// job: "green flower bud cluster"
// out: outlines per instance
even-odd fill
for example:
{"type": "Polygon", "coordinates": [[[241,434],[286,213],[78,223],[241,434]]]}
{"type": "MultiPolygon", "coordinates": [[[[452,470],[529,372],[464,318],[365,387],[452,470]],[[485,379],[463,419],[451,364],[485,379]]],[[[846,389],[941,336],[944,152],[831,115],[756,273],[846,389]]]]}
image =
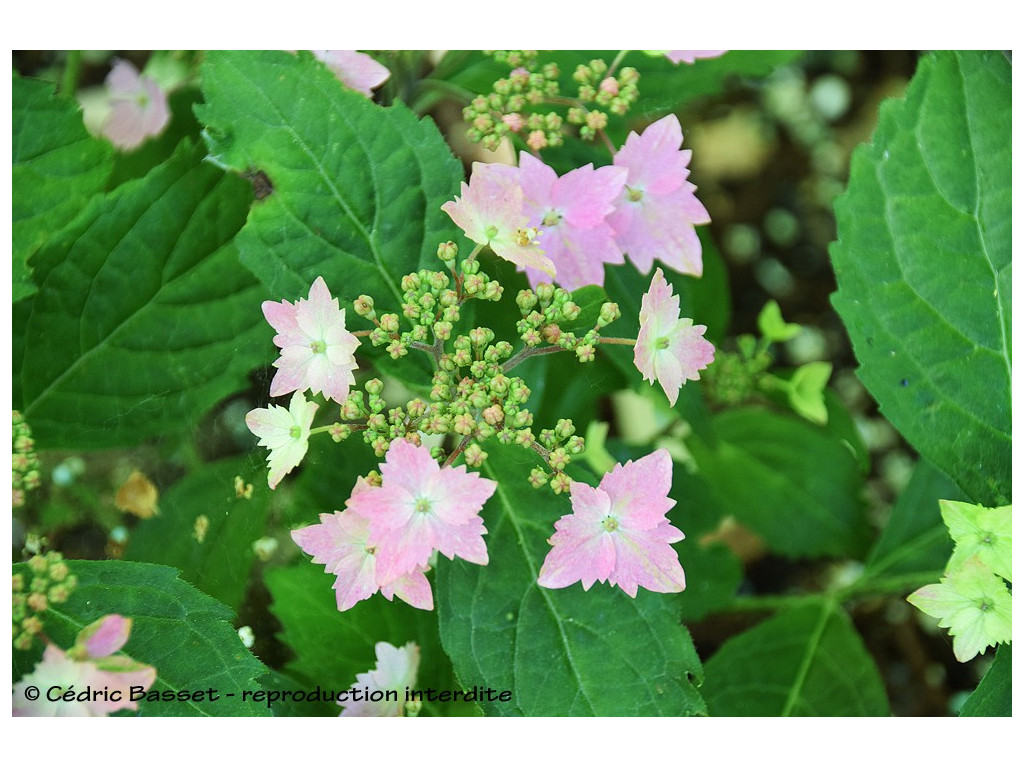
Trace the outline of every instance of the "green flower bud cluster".
{"type": "Polygon", "coordinates": [[[15,573],[12,578],[12,631],[14,647],[19,650],[29,650],[35,637],[43,630],[43,623],[40,617],[50,605],[64,603],[77,585],[77,579],[69,570],[60,553],[51,551],[44,555],[34,555],[28,562],[28,574],[15,573]]]}
{"type": "Polygon", "coordinates": [[[12,457],[13,479],[12,508],[18,508],[24,506],[26,493],[39,487],[41,480],[39,465],[30,428],[19,411],[14,410],[12,414],[12,428],[13,442],[12,457]]]}
{"type": "Polygon", "coordinates": [[[570,292],[547,283],[539,283],[535,290],[526,289],[519,292],[516,299],[522,318],[517,324],[517,332],[528,347],[536,347],[545,342],[575,352],[580,362],[593,362],[596,348],[600,342],[599,330],[620,317],[618,306],[611,302],[603,304],[595,327],[580,335],[563,329],[563,325],[577,320],[582,310],[572,299],[570,292]]]}
{"type": "Polygon", "coordinates": [[[583,453],[586,447],[584,437],[575,434],[575,426],[570,419],[559,419],[554,429],[542,429],[534,448],[546,461],[548,467],[537,467],[531,470],[528,480],[534,488],[539,488],[546,484],[557,494],[568,492],[570,485],[570,480],[565,470],[575,457],[583,453]]]}
{"type": "Polygon", "coordinates": [[[563,118],[555,111],[543,113],[534,110],[549,98],[559,95],[559,67],[553,63],[538,66],[536,51],[497,51],[492,53],[496,61],[507,64],[511,69],[510,75],[495,82],[491,93],[477,96],[463,109],[463,117],[470,126],[466,136],[475,143],[483,143],[484,147],[491,150],[496,149],[502,138],[512,133],[520,134],[531,148],[536,150],[563,144],[562,129],[563,118]]]}
{"type": "Polygon", "coordinates": [[[634,67],[624,67],[614,76],[608,75],[608,65],[601,59],[595,59],[586,64],[579,64],[573,73],[573,79],[578,85],[578,98],[583,105],[570,108],[567,115],[568,123],[579,126],[580,137],[586,140],[593,140],[599,131],[606,127],[608,120],[608,112],[618,116],[624,116],[639,96],[637,85],[640,75],[634,67]],[[597,106],[591,109],[585,105],[591,101],[597,106]]]}
{"type": "Polygon", "coordinates": [[[764,391],[768,370],[774,361],[765,344],[759,344],[752,335],[745,334],[737,338],[737,352],[728,352],[720,350],[716,353],[714,362],[702,374],[702,378],[706,383],[705,391],[711,405],[724,407],[733,406],[756,400],[759,392],[764,391]]]}

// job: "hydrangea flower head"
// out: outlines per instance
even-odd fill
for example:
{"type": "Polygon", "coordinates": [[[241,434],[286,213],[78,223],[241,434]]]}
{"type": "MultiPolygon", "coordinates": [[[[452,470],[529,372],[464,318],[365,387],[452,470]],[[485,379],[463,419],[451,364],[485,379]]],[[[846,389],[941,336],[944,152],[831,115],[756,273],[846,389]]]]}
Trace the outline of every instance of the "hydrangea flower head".
{"type": "Polygon", "coordinates": [[[608,221],[615,233],[616,242],[641,272],[649,273],[655,257],[682,274],[702,275],[702,250],[694,225],[710,223],[710,216],[694,194],[696,187],[687,180],[691,150],[680,150],[683,138],[678,118],[671,114],[647,127],[641,135],[631,132],[624,145],[615,155],[614,165],[629,171],[624,188],[608,221]]]}
{"type": "Polygon", "coordinates": [[[665,52],[666,57],[675,64],[682,62],[689,64],[693,64],[698,59],[716,58],[727,52],[726,50],[670,50],[665,52]]]}
{"type": "Polygon", "coordinates": [[[404,715],[405,689],[414,686],[420,660],[420,649],[415,643],[409,642],[399,649],[386,642],[378,642],[375,646],[377,665],[375,669],[357,675],[354,690],[364,694],[360,700],[339,701],[342,711],[339,716],[344,717],[398,717],[404,715]],[[365,691],[396,691],[398,701],[388,701],[386,696],[379,702],[371,702],[365,695],[365,691]]]}
{"type": "Polygon", "coordinates": [[[356,382],[352,371],[356,368],[354,353],[359,344],[358,339],[345,328],[345,309],[339,308],[338,300],[332,297],[322,277],[318,277],[312,284],[308,299],[299,299],[294,303],[265,301],[261,306],[266,319],[277,332],[273,341],[281,350],[280,357],[273,363],[278,370],[271,383],[270,396],[275,397],[292,392],[310,390],[313,394],[322,393],[327,398],[342,402],[348,397],[350,386],[356,382]]]}
{"type": "Polygon", "coordinates": [[[1005,583],[975,556],[963,563],[957,571],[947,572],[939,584],[933,584],[920,588],[906,599],[922,612],[939,619],[939,627],[948,628],[953,638],[954,656],[961,662],[969,661],[988,647],[1011,641],[1011,596],[1005,583]]]}
{"type": "Polygon", "coordinates": [[[106,616],[79,632],[74,648],[68,654],[53,644],[47,644],[43,657],[34,670],[13,686],[13,716],[104,716],[122,709],[138,710],[138,702],[129,700],[130,687],[139,687],[148,690],[156,680],[156,670],[122,655],[114,655],[127,641],[132,621],[119,616],[106,616]],[[54,688],[64,691],[104,690],[121,692],[120,701],[112,701],[110,696],[93,701],[50,701],[46,692],[54,688]],[[30,685],[40,692],[33,700],[25,694],[30,685]]]}
{"type": "Polygon", "coordinates": [[[516,168],[497,163],[477,163],[473,164],[469,185],[461,183],[461,196],[440,206],[470,239],[481,245],[489,245],[496,255],[521,267],[537,270],[555,276],[555,266],[536,242],[537,232],[528,226],[528,219],[524,211],[524,199],[516,168]]]}
{"type": "MultiPolygon", "coordinates": [[[[627,175],[626,169],[607,166],[595,170],[591,163],[558,177],[554,170],[528,153],[522,152],[519,169],[524,198],[524,209],[530,225],[541,230],[538,241],[545,254],[554,263],[558,285],[570,291],[588,285],[604,285],[604,263],[622,264],[624,260],[621,251],[615,243],[613,231],[606,220],[623,188],[627,175]]],[[[538,270],[529,267],[526,272],[532,286],[548,279],[538,270]]]]}
{"type": "MultiPolygon", "coordinates": [[[[381,591],[389,601],[396,595],[415,607],[427,610],[433,609],[432,593],[422,568],[415,568],[409,573],[383,584],[377,577],[377,544],[370,539],[370,520],[349,510],[320,515],[320,523],[292,531],[292,539],[318,564],[324,565],[326,571],[337,576],[334,586],[338,610],[343,611],[381,591]]],[[[362,478],[358,478],[352,493],[353,499],[372,487],[362,478]]]]}
{"type": "Polygon", "coordinates": [[[548,541],[553,545],[540,570],[538,584],[550,588],[566,587],[580,580],[585,591],[598,581],[618,586],[633,598],[640,586],[655,592],[678,592],[685,589],[685,575],[672,544],[683,539],[684,535],[667,520],[666,513],[676,504],[668,495],[671,487],[672,463],[668,450],[660,449],[648,456],[616,466],[603,477],[597,489],[573,480],[570,490],[573,513],[562,517],[555,524],[556,532],[548,541]]]}
{"type": "Polygon", "coordinates": [[[430,455],[429,449],[399,439],[392,442],[381,468],[382,484],[378,487],[369,487],[350,498],[347,509],[370,520],[370,537],[376,545],[376,578],[380,584],[387,584],[426,565],[433,551],[437,550],[450,559],[457,556],[476,564],[487,565],[488,557],[483,535],[486,531],[479,512],[497,487],[494,481],[466,471],[465,466],[442,468],[430,455]]]}
{"type": "Polygon", "coordinates": [[[170,121],[170,113],[167,95],[153,79],[140,74],[131,61],[117,60],[105,80],[111,106],[111,110],[100,132],[118,148],[131,150],[141,145],[147,138],[160,134],[170,121]]]}
{"type": "Polygon", "coordinates": [[[283,477],[300,463],[307,452],[311,426],[318,405],[313,402],[307,402],[302,393],[297,391],[293,395],[288,409],[272,404],[265,408],[251,410],[245,417],[247,427],[260,439],[258,444],[270,449],[268,483],[273,490],[283,477]]]}
{"type": "Polygon", "coordinates": [[[344,85],[369,97],[373,96],[373,90],[386,82],[390,75],[390,71],[367,54],[349,50],[313,50],[313,55],[327,66],[344,85]]]}
{"type": "Polygon", "coordinates": [[[662,270],[657,268],[649,290],[642,297],[640,316],[640,329],[634,351],[634,364],[651,384],[656,380],[660,383],[671,405],[675,404],[680,389],[686,380],[698,380],[700,371],[714,360],[714,346],[703,337],[707,327],[700,325],[694,326],[691,318],[681,318],[679,310],[679,297],[671,293],[671,289],[664,277],[662,270]]]}

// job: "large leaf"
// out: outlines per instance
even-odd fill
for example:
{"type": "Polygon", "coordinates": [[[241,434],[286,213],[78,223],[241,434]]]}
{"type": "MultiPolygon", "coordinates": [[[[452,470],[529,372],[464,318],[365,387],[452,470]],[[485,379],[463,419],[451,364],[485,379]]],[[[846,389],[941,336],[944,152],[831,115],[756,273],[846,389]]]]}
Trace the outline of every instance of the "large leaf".
{"type": "Polygon", "coordinates": [[[977,688],[966,701],[959,712],[960,716],[984,717],[999,716],[1012,716],[1012,647],[1009,643],[997,646],[994,660],[977,688]]]}
{"type": "MultiPolygon", "coordinates": [[[[122,651],[134,660],[155,667],[158,676],[151,690],[192,692],[214,689],[219,698],[214,701],[139,702],[139,714],[154,716],[269,716],[270,709],[243,698],[243,692],[262,690],[255,680],[267,670],[243,645],[232,625],[233,611],[179,579],[176,570],[165,566],[117,561],[68,561],[69,570],[78,578],[78,586],[65,604],[51,605],[44,617],[46,635],[61,648],[71,648],[80,629],[108,614],[119,614],[133,619],[131,637],[122,651]]],[[[14,680],[29,672],[42,655],[41,645],[31,654],[15,654],[14,680]]],[[[27,573],[27,567],[19,563],[14,570],[27,573]]]]}
{"type": "Polygon", "coordinates": [[[705,665],[704,693],[711,716],[888,716],[889,706],[881,677],[846,613],[829,601],[800,607],[779,615],[726,642],[705,665]]]}
{"type": "Polygon", "coordinates": [[[12,84],[12,162],[13,218],[12,225],[14,269],[13,300],[17,300],[35,292],[35,286],[30,280],[26,261],[46,240],[70,222],[96,193],[100,192],[112,168],[112,148],[109,143],[91,137],[84,127],[80,108],[74,100],[55,96],[53,84],[14,76],[12,84]]]}
{"type": "Polygon", "coordinates": [[[167,163],[158,167],[142,180],[126,183],[105,198],[97,200],[58,237],[48,242],[34,259],[39,287],[27,328],[22,377],[24,411],[41,447],[90,448],[131,444],[147,437],[192,430],[198,417],[224,397],[247,386],[247,372],[270,357],[270,332],[260,315],[261,289],[239,264],[231,239],[242,223],[251,194],[244,183],[200,162],[201,152],[184,144],[167,163]]]}
{"type": "Polygon", "coordinates": [[[243,173],[263,172],[274,191],[254,206],[238,240],[242,260],[278,299],[305,296],[316,276],[322,276],[334,293],[349,301],[361,293],[372,294],[384,311],[399,310],[401,276],[422,266],[441,268],[436,256],[437,243],[456,238],[457,230],[440,206],[455,195],[464,174],[431,120],[420,120],[400,103],[385,109],[343,86],[332,73],[305,52],[297,56],[282,52],[210,52],[202,69],[205,106],[196,107],[214,161],[243,173]]]}
{"type": "Polygon", "coordinates": [[[712,447],[695,435],[687,443],[723,514],[731,514],[765,538],[772,550],[793,557],[862,554],[869,540],[869,528],[860,496],[863,479],[855,457],[845,444],[824,428],[797,417],[756,407],[744,407],[721,413],[712,420],[718,444],[712,447]]]}
{"type": "Polygon", "coordinates": [[[484,510],[490,563],[485,567],[440,558],[437,569],[436,593],[442,641],[463,687],[477,686],[512,691],[512,701],[481,704],[486,714],[542,716],[567,715],[682,715],[703,713],[704,706],[696,687],[701,676],[700,663],[687,630],[678,623],[679,596],[652,593],[641,589],[635,599],[606,584],[596,584],[586,593],[579,584],[556,590],[541,588],[535,583],[556,518],[570,511],[568,501],[546,490],[534,491],[525,480],[532,462],[524,451],[489,443],[485,472],[500,483],[484,510]]]}
{"type": "Polygon", "coordinates": [[[845,322],[861,366],[858,373],[891,422],[923,454],[961,486],[975,502],[991,506],[1009,503],[1011,496],[1011,67],[1003,53],[942,52],[924,56],[903,100],[884,103],[873,141],[854,153],[848,192],[836,202],[838,238],[831,251],[839,288],[832,301],[845,322]]]}
{"type": "Polygon", "coordinates": [[[237,611],[244,597],[250,571],[255,560],[253,542],[264,535],[270,492],[265,482],[254,482],[251,498],[237,495],[234,489],[234,477],[247,471],[248,462],[230,459],[203,466],[174,485],[159,500],[159,514],[141,522],[133,529],[125,554],[126,559],[174,566],[181,570],[181,577],[237,611]],[[206,525],[197,522],[201,516],[206,518],[206,525]]]}

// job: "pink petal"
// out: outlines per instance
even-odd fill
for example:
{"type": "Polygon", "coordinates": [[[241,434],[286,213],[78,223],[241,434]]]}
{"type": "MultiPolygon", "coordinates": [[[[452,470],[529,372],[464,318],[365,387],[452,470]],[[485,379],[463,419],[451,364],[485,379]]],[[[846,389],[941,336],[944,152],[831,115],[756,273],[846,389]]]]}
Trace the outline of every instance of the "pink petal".
{"type": "Polygon", "coordinates": [[[87,653],[90,658],[100,658],[112,655],[120,650],[126,643],[130,635],[132,623],[131,619],[114,614],[105,616],[82,630],[78,635],[77,642],[83,644],[87,653]]]}
{"type": "Polygon", "coordinates": [[[676,502],[667,496],[671,490],[673,465],[670,455],[666,449],[660,449],[635,461],[627,461],[625,465],[617,465],[601,479],[599,489],[606,493],[611,503],[610,512],[618,518],[623,526],[633,531],[648,530],[656,527],[665,520],[666,513],[675,506],[676,502]]]}
{"type": "Polygon", "coordinates": [[[324,62],[344,85],[369,97],[373,95],[372,91],[384,83],[390,77],[390,71],[367,54],[363,54],[356,51],[340,50],[314,50],[314,56],[324,62]]]}
{"type": "Polygon", "coordinates": [[[628,168],[628,177],[625,183],[629,188],[639,188],[646,194],[662,195],[672,192],[680,187],[689,174],[688,166],[690,150],[680,151],[683,139],[680,123],[675,114],[670,114],[647,127],[641,135],[631,132],[624,145],[614,157],[614,166],[628,168]]]}

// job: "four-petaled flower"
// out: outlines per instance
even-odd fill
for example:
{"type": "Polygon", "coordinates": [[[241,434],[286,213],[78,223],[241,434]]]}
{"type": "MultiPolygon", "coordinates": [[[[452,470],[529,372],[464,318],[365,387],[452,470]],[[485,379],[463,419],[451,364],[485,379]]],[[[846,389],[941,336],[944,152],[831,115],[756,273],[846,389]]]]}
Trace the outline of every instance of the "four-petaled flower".
{"type": "Polygon", "coordinates": [[[586,591],[597,581],[619,586],[633,598],[640,586],[655,592],[678,592],[685,589],[685,575],[672,544],[683,539],[684,535],[667,520],[666,513],[677,503],[667,496],[671,487],[672,461],[667,450],[661,449],[634,462],[616,466],[603,477],[597,489],[574,480],[569,487],[573,512],[555,522],[556,533],[548,540],[552,547],[540,570],[538,584],[550,588],[566,587],[579,580],[586,591]]]}
{"type": "Polygon", "coordinates": [[[412,641],[399,648],[385,642],[378,642],[375,646],[377,665],[375,669],[356,675],[356,683],[351,690],[355,695],[338,702],[342,708],[341,717],[399,717],[405,714],[405,690],[415,684],[420,658],[420,648],[412,641]],[[398,696],[382,696],[379,701],[371,701],[370,693],[394,691],[398,696]]]}
{"type": "MultiPolygon", "coordinates": [[[[604,285],[604,263],[620,264],[624,262],[621,249],[615,243],[614,232],[605,219],[614,209],[614,202],[621,192],[627,176],[626,169],[609,166],[597,169],[588,164],[559,177],[551,167],[523,151],[520,161],[520,181],[524,197],[524,209],[530,225],[541,230],[537,241],[556,268],[556,282],[569,292],[586,285],[604,285]]],[[[549,280],[539,271],[530,267],[525,271],[532,285],[549,280]]]]}
{"type": "Polygon", "coordinates": [[[120,149],[131,150],[141,145],[148,137],[159,135],[170,121],[170,113],[167,95],[153,79],[140,74],[131,62],[118,59],[105,79],[111,110],[101,128],[101,133],[120,149]]]}
{"type": "Polygon", "coordinates": [[[355,379],[352,371],[357,367],[353,353],[359,345],[358,339],[345,328],[345,310],[339,308],[338,300],[332,297],[322,277],[318,277],[312,284],[308,299],[298,299],[295,303],[266,301],[262,305],[263,314],[277,333],[272,341],[281,349],[281,356],[273,363],[278,370],[271,383],[270,396],[275,397],[291,392],[310,390],[312,394],[323,393],[324,397],[340,402],[344,402],[355,379]]]}
{"type": "Polygon", "coordinates": [[[691,150],[680,150],[683,138],[678,118],[671,114],[647,127],[641,136],[631,132],[622,148],[614,155],[614,166],[628,169],[628,175],[624,188],[608,221],[615,233],[616,242],[641,272],[649,273],[655,257],[679,272],[698,276],[702,274],[701,245],[694,226],[711,222],[708,212],[694,194],[696,187],[687,180],[691,150]]]}
{"type": "Polygon", "coordinates": [[[961,662],[969,661],[990,646],[1011,641],[1011,596],[1003,579],[996,575],[975,555],[961,564],[958,570],[946,573],[939,584],[931,584],[919,589],[907,598],[910,603],[926,614],[939,619],[938,626],[948,629],[953,638],[954,656],[961,662]]]}
{"type": "Polygon", "coordinates": [[[348,503],[348,511],[368,519],[370,523],[370,538],[375,546],[375,577],[379,584],[388,584],[425,566],[435,549],[450,559],[457,556],[476,564],[487,565],[488,556],[483,537],[486,530],[479,512],[497,487],[494,481],[466,471],[465,466],[441,468],[427,449],[399,438],[391,444],[381,468],[382,483],[379,487],[371,486],[352,496],[348,503]]]}
{"type": "Polygon", "coordinates": [[[116,615],[107,615],[79,632],[75,646],[68,652],[47,643],[42,660],[13,687],[13,716],[104,716],[122,709],[138,710],[138,702],[130,700],[130,689],[149,689],[156,680],[156,671],[153,667],[139,663],[124,655],[116,655],[128,640],[132,620],[116,615]],[[77,695],[67,702],[60,694],[73,691],[76,695],[84,691],[105,691],[108,695],[80,700],[77,695]],[[30,687],[35,688],[36,694],[34,699],[27,694],[30,687]],[[120,696],[111,696],[116,691],[120,696]]]}
{"type": "Polygon", "coordinates": [[[634,364],[651,384],[656,380],[660,383],[672,406],[676,403],[680,388],[686,380],[699,380],[699,372],[714,360],[714,346],[703,337],[707,327],[693,324],[692,319],[680,317],[678,296],[673,294],[659,267],[653,277],[650,288],[642,297],[640,316],[640,329],[634,351],[634,364]]]}
{"type": "MultiPolygon", "coordinates": [[[[360,601],[369,598],[379,590],[390,601],[395,595],[415,607],[427,610],[433,609],[432,593],[423,568],[417,567],[406,574],[383,583],[377,576],[376,553],[379,545],[370,540],[370,520],[350,510],[320,515],[320,523],[292,531],[292,538],[305,552],[313,557],[313,562],[324,565],[326,571],[337,576],[334,586],[338,611],[347,610],[360,601]]],[[[358,478],[348,504],[372,487],[362,478],[358,478]]]]}
{"type": "Polygon", "coordinates": [[[344,85],[369,97],[373,95],[373,90],[383,84],[390,77],[390,71],[370,56],[353,50],[313,50],[313,55],[327,66],[344,85]]]}
{"type": "Polygon", "coordinates": [[[531,268],[555,276],[555,266],[537,243],[538,230],[528,227],[529,222],[524,210],[523,190],[519,182],[518,169],[503,164],[474,162],[469,185],[462,181],[461,196],[440,206],[472,241],[482,245],[489,245],[496,255],[524,268],[531,268]]]}
{"type": "Polygon", "coordinates": [[[253,409],[245,417],[246,423],[251,432],[260,438],[258,444],[271,449],[267,460],[269,465],[268,482],[270,489],[275,488],[282,478],[299,464],[307,452],[311,426],[318,404],[307,401],[301,392],[297,391],[293,395],[288,409],[270,403],[268,408],[253,409]]]}

